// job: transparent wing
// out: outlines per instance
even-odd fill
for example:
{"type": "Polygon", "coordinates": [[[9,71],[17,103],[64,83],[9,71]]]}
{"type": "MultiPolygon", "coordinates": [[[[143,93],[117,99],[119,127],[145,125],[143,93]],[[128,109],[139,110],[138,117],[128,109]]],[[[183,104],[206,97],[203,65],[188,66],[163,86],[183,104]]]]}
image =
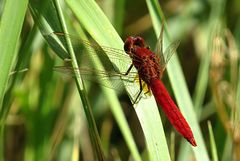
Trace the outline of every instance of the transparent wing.
{"type": "Polygon", "coordinates": [[[171,43],[167,48],[163,54],[162,52],[159,56],[158,54],[159,58],[160,63],[159,61],[159,63],[162,70],[163,71],[164,71],[168,62],[174,53],[176,53],[176,51],[180,43],[181,42],[178,41],[171,43]]]}
{"type": "MultiPolygon", "coordinates": [[[[55,47],[54,50],[57,54],[61,53],[61,58],[71,60],[68,54],[67,55],[65,36],[69,37],[73,46],[76,55],[79,62],[79,69],[74,69],[71,67],[64,66],[60,67],[55,67],[55,70],[60,72],[69,74],[73,76],[74,70],[79,70],[81,74],[81,77],[85,80],[96,82],[106,87],[108,87],[118,91],[124,88],[122,81],[124,81],[124,85],[130,87],[128,91],[133,98],[140,92],[139,87],[137,89],[135,83],[139,81],[137,72],[131,72],[127,75],[125,75],[127,70],[132,63],[132,61],[129,57],[124,50],[104,46],[100,46],[93,42],[86,41],[79,38],[75,36],[59,32],[55,32],[45,36],[46,40],[50,41],[49,44],[55,47]],[[96,69],[94,66],[94,59],[98,57],[104,66],[105,71],[96,69]],[[126,69],[126,71],[119,71],[118,66],[122,66],[122,69],[126,69]],[[113,61],[117,66],[117,67],[110,63],[109,59],[113,61]]],[[[138,58],[135,59],[139,60],[138,58]]]]}
{"type": "Polygon", "coordinates": [[[164,64],[166,65],[174,53],[176,53],[176,51],[180,44],[180,41],[175,41],[177,42],[174,42],[168,46],[163,55],[165,56],[164,62],[165,60],[164,64]]]}
{"type": "Polygon", "coordinates": [[[162,22],[162,25],[159,37],[156,45],[156,50],[155,48],[156,53],[160,58],[161,59],[163,58],[161,57],[163,52],[162,49],[163,34],[164,28],[164,22],[162,22]]]}
{"type": "Polygon", "coordinates": [[[55,48],[53,48],[57,54],[61,53],[60,57],[66,59],[66,58],[70,58],[68,54],[67,55],[65,36],[69,37],[71,41],[76,55],[79,56],[85,57],[87,55],[91,54],[92,57],[99,57],[104,60],[109,59],[118,65],[127,66],[131,64],[131,60],[124,50],[104,46],[100,46],[96,43],[92,41],[93,42],[86,41],[76,36],[59,32],[55,32],[48,35],[45,35],[46,40],[48,41],[50,40],[49,44],[55,48]],[[60,48],[62,49],[60,51],[59,47],[60,48]]]}
{"type": "MultiPolygon", "coordinates": [[[[71,67],[65,66],[58,66],[54,67],[54,70],[58,72],[63,73],[69,76],[75,77],[74,70],[78,70],[80,72],[82,80],[98,84],[102,86],[107,87],[113,89],[118,92],[122,92],[125,86],[131,87],[129,91],[132,97],[133,101],[134,101],[138,98],[136,98],[140,91],[140,86],[136,87],[135,83],[139,84],[139,80],[138,75],[136,72],[129,72],[127,76],[125,73],[124,73],[112,71],[103,71],[90,68],[77,68],[75,69],[71,67]],[[124,80],[124,85],[123,83],[124,80]]],[[[147,90],[147,85],[142,81],[143,89],[143,90],[145,94],[148,89],[147,90]]]]}
{"type": "Polygon", "coordinates": [[[162,25],[159,37],[157,42],[155,52],[156,50],[156,57],[160,58],[159,59],[159,63],[162,70],[163,72],[166,67],[166,63],[167,64],[171,57],[176,51],[176,50],[178,47],[180,43],[179,41],[174,42],[168,46],[166,50],[165,51],[164,53],[162,48],[163,46],[163,41],[164,25],[164,19],[162,22],[162,25]]]}

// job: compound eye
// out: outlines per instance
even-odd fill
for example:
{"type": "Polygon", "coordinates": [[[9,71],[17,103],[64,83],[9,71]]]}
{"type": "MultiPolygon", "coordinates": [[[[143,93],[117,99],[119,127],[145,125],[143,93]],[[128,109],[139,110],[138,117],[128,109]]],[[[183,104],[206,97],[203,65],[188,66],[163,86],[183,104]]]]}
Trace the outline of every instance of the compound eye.
{"type": "Polygon", "coordinates": [[[124,46],[124,51],[128,54],[132,53],[134,49],[132,45],[133,44],[125,43],[124,46]]]}
{"type": "Polygon", "coordinates": [[[144,47],[144,42],[143,38],[142,38],[138,36],[139,37],[136,37],[134,41],[134,45],[141,47],[144,47]]]}

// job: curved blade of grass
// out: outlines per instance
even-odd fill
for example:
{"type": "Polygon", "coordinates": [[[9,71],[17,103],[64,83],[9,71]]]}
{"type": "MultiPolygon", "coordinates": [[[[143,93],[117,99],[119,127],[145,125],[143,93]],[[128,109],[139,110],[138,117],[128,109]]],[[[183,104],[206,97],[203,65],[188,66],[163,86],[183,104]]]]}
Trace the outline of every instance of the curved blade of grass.
{"type": "MultiPolygon", "coordinates": [[[[198,116],[198,119],[202,113],[202,115],[208,114],[205,112],[206,113],[203,112],[201,107],[202,107],[205,95],[207,89],[209,76],[208,77],[210,60],[212,49],[213,44],[212,43],[214,38],[213,35],[216,34],[216,35],[220,33],[221,27],[221,22],[222,18],[221,17],[224,13],[225,9],[224,11],[226,0],[222,0],[218,2],[220,3],[215,3],[215,1],[210,1],[211,5],[211,10],[209,20],[205,24],[203,29],[204,39],[200,40],[206,44],[202,46],[206,46],[206,48],[202,54],[200,55],[202,55],[199,68],[196,85],[195,86],[195,90],[193,96],[193,101],[196,113],[198,116]]],[[[186,158],[189,155],[185,155],[186,158]]],[[[182,157],[184,157],[183,154],[182,157]]]]}
{"type": "Polygon", "coordinates": [[[0,68],[0,73],[1,77],[0,82],[0,109],[2,112],[2,107],[1,107],[4,95],[7,85],[7,83],[11,69],[12,66],[15,60],[17,48],[18,40],[19,39],[23,23],[27,7],[28,1],[26,0],[20,1],[14,2],[16,1],[7,0],[5,3],[3,14],[1,18],[0,29],[0,47],[1,51],[0,68]]]}
{"type": "MultiPolygon", "coordinates": [[[[197,143],[197,147],[193,149],[196,159],[200,161],[201,160],[209,160],[209,159],[200,128],[198,124],[196,115],[195,114],[193,109],[193,105],[188,91],[181,67],[178,60],[177,55],[176,53],[175,55],[173,55],[167,67],[167,71],[173,88],[174,93],[180,109],[192,129],[197,143]]],[[[155,0],[146,0],[147,3],[151,17],[153,22],[156,35],[158,38],[158,36],[160,32],[160,26],[163,15],[163,14],[157,1],[155,0]]],[[[167,47],[170,41],[169,35],[167,31],[168,29],[166,24],[166,28],[165,29],[167,36],[164,37],[163,44],[163,48],[167,47]]]]}
{"type": "MultiPolygon", "coordinates": [[[[82,76],[81,75],[80,71],[76,70],[75,73],[76,77],[75,78],[78,89],[82,102],[86,116],[88,124],[89,124],[89,129],[91,137],[91,140],[94,146],[92,147],[94,147],[97,154],[98,160],[106,160],[104,155],[100,139],[97,129],[96,125],[92,112],[90,105],[87,99],[87,96],[85,92],[85,88],[82,80],[80,76],[79,78],[78,75],[82,76]]],[[[68,51],[70,54],[71,59],[73,68],[77,68],[78,66],[74,51],[69,37],[66,36],[67,46],[68,51]]],[[[68,31],[64,20],[62,11],[61,10],[60,5],[58,0],[55,1],[56,6],[60,19],[62,26],[64,32],[68,34],[68,31]]]]}
{"type": "MultiPolygon", "coordinates": [[[[212,44],[214,37],[213,35],[217,35],[220,33],[221,27],[221,17],[224,13],[224,10],[226,1],[222,0],[218,2],[220,3],[215,3],[215,1],[211,1],[211,9],[210,16],[208,21],[205,25],[204,31],[203,31],[205,39],[203,41],[207,44],[202,46],[206,46],[205,53],[203,53],[201,58],[200,65],[198,73],[197,80],[194,93],[193,96],[193,101],[196,113],[199,119],[203,111],[202,110],[202,106],[207,88],[208,84],[209,74],[208,76],[209,71],[210,61],[212,49],[213,44],[212,44]]],[[[187,155],[184,156],[187,157],[187,155]]]]}
{"type": "Polygon", "coordinates": [[[212,126],[210,121],[208,121],[208,127],[210,139],[211,150],[213,161],[218,161],[218,159],[216,145],[214,137],[213,132],[212,126]]]}
{"type": "Polygon", "coordinates": [[[221,30],[222,25],[221,24],[219,20],[221,15],[223,14],[226,3],[226,1],[224,0],[220,0],[216,5],[215,1],[212,1],[211,3],[211,7],[212,9],[210,15],[211,15],[205,31],[208,40],[206,41],[207,45],[206,44],[207,48],[205,51],[207,54],[206,54],[202,57],[201,58],[201,62],[197,78],[196,89],[194,93],[194,103],[197,114],[200,116],[201,112],[200,106],[201,107],[202,106],[204,99],[205,94],[207,89],[208,81],[208,75],[210,63],[211,54],[212,38],[212,33],[217,33],[217,31],[221,30]]]}
{"type": "Polygon", "coordinates": [[[30,8],[35,24],[36,22],[40,30],[43,34],[47,34],[53,31],[62,31],[62,28],[60,20],[59,20],[55,5],[54,6],[54,1],[50,0],[35,1],[34,0],[30,1],[30,8]],[[55,30],[50,30],[53,29],[55,30]]]}
{"type": "Polygon", "coordinates": [[[0,30],[0,48],[1,52],[0,65],[0,73],[1,77],[0,82],[0,117],[1,115],[0,122],[0,155],[0,160],[4,160],[3,157],[3,147],[4,139],[3,141],[4,131],[3,124],[5,116],[2,116],[2,115],[4,111],[8,111],[8,109],[3,109],[2,104],[3,99],[7,85],[12,66],[14,64],[15,58],[17,54],[17,47],[25,15],[27,8],[28,0],[16,1],[6,0],[4,8],[3,13],[1,17],[0,30]]]}
{"type": "MultiPolygon", "coordinates": [[[[75,78],[78,89],[82,102],[82,103],[86,116],[89,127],[89,129],[91,136],[91,140],[93,144],[96,151],[97,156],[99,160],[106,160],[105,158],[101,144],[101,143],[97,129],[96,123],[95,123],[94,119],[89,102],[88,102],[86,93],[85,92],[84,85],[82,80],[81,77],[77,77],[80,76],[81,76],[81,74],[79,70],[74,70],[74,74],[77,76],[75,78]]],[[[67,48],[68,51],[70,55],[73,68],[78,68],[77,60],[76,59],[73,48],[71,42],[70,38],[66,36],[67,48]]],[[[62,27],[64,32],[68,34],[67,26],[66,26],[62,10],[61,9],[60,4],[58,0],[54,0],[55,4],[58,14],[62,27]]]]}
{"type": "MultiPolygon", "coordinates": [[[[67,3],[73,11],[80,22],[93,38],[102,46],[109,46],[114,48],[123,49],[123,43],[121,39],[118,35],[113,27],[94,1],[90,0],[83,0],[79,2],[72,0],[66,0],[67,3]]],[[[169,154],[162,126],[161,121],[159,114],[158,109],[154,100],[155,99],[142,99],[135,107],[137,114],[139,118],[145,135],[147,147],[148,147],[149,156],[151,160],[163,160],[165,161],[170,160],[169,154]],[[148,111],[150,113],[147,115],[143,115],[148,111]],[[152,109],[150,110],[146,110],[146,106],[147,107],[152,109]],[[148,126],[150,125],[154,125],[154,128],[148,126]]],[[[131,151],[134,158],[138,158],[138,153],[135,147],[135,145],[131,140],[131,144],[127,139],[127,143],[131,151]]],[[[127,69],[123,69],[119,66],[116,64],[118,63],[113,61],[121,71],[127,71],[127,69]]],[[[136,84],[137,88],[140,87],[136,84]]],[[[113,111],[116,107],[114,106],[113,111]]]]}

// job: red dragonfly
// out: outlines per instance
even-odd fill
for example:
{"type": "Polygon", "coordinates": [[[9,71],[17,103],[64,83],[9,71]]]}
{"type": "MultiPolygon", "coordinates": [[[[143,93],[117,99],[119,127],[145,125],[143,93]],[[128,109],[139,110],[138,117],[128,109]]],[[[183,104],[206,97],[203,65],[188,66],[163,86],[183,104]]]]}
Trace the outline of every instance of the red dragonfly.
{"type": "MultiPolygon", "coordinates": [[[[170,48],[166,51],[172,50],[165,61],[162,53],[162,46],[160,44],[160,57],[153,52],[146,46],[143,38],[139,37],[128,37],[124,44],[124,49],[127,54],[131,57],[133,66],[137,69],[139,75],[140,87],[141,90],[141,80],[143,80],[151,90],[157,102],[161,107],[164,112],[171,123],[175,128],[183,137],[187,139],[192,146],[197,146],[196,142],[193,135],[192,131],[189,125],[180,111],[170,96],[167,90],[161,80],[164,69],[169,57],[175,51],[170,48]]],[[[160,43],[162,40],[160,35],[160,37],[160,43]]],[[[162,36],[162,30],[161,33],[162,36]]],[[[177,46],[179,45],[174,45],[177,46]]]]}
{"type": "MultiPolygon", "coordinates": [[[[82,75],[92,75],[95,73],[103,78],[114,78],[113,81],[116,77],[127,82],[131,82],[136,81],[136,75],[138,74],[140,89],[134,101],[132,102],[136,103],[142,92],[144,84],[146,84],[148,88],[148,92],[152,91],[156,101],[161,107],[164,112],[171,123],[180,134],[193,146],[197,146],[197,145],[190,127],[180,111],[174,102],[171,98],[167,90],[161,80],[164,71],[167,63],[172,55],[176,50],[179,44],[180,43],[174,43],[169,46],[163,54],[162,49],[163,25],[158,42],[156,54],[151,51],[149,47],[145,45],[144,39],[140,37],[128,37],[124,44],[124,50],[115,49],[107,47],[100,47],[91,43],[63,33],[54,33],[54,35],[61,39],[64,39],[64,36],[69,36],[76,46],[82,45],[93,53],[95,53],[98,57],[104,54],[101,53],[107,52],[107,55],[113,59],[117,59],[124,64],[131,64],[128,68],[127,72],[119,72],[119,70],[108,71],[99,71],[94,69],[86,68],[78,68],[78,69],[82,75]],[[124,58],[129,55],[132,62],[126,62],[127,59],[124,58]],[[137,72],[131,72],[133,65],[137,70],[137,72]],[[165,60],[163,55],[167,55],[165,60]]],[[[51,34],[47,37],[47,40],[53,39],[51,34]]],[[[64,68],[68,70],[73,68],[64,68]]],[[[108,86],[113,86],[111,85],[105,85],[108,86]]],[[[115,86],[114,88],[119,88],[115,86]]]]}

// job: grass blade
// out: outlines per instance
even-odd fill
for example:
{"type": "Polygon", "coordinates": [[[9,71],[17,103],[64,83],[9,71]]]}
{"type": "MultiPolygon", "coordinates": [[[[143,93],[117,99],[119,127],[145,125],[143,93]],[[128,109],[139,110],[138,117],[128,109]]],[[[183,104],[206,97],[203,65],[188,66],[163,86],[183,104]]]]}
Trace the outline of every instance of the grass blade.
{"type": "MultiPolygon", "coordinates": [[[[76,76],[75,78],[77,87],[81,98],[83,107],[88,121],[89,129],[91,137],[92,142],[94,146],[97,156],[99,160],[106,160],[104,155],[100,140],[96,125],[91,109],[90,105],[87,99],[87,95],[86,95],[83,82],[80,76],[81,74],[79,70],[74,70],[74,72],[76,76]]],[[[73,68],[78,68],[78,65],[74,52],[71,42],[70,38],[66,36],[67,48],[68,51],[70,55],[73,68]]],[[[64,32],[68,34],[68,30],[66,25],[65,22],[62,10],[60,6],[60,4],[58,0],[54,0],[55,4],[58,14],[62,27],[64,32]]]]}
{"type": "Polygon", "coordinates": [[[210,121],[208,121],[208,127],[210,139],[211,150],[213,161],[218,161],[218,159],[216,145],[214,137],[213,132],[212,126],[210,121]]]}
{"type": "Polygon", "coordinates": [[[6,90],[10,72],[11,72],[12,67],[15,62],[15,60],[17,52],[18,42],[22,28],[23,23],[25,15],[27,8],[28,1],[26,0],[20,1],[16,1],[6,0],[5,3],[2,16],[1,15],[0,32],[0,47],[1,51],[0,68],[0,73],[1,77],[0,82],[0,133],[1,131],[0,138],[0,157],[1,155],[0,160],[4,160],[3,156],[4,130],[4,122],[5,116],[2,114],[6,114],[5,111],[9,111],[8,107],[2,107],[3,102],[3,98],[6,90]]]}
{"type": "MultiPolygon", "coordinates": [[[[0,67],[1,71],[0,72],[1,76],[0,83],[0,105],[2,105],[2,103],[4,95],[7,85],[8,78],[15,60],[17,52],[17,47],[25,15],[27,7],[28,1],[26,0],[20,1],[14,2],[16,1],[6,0],[5,3],[3,14],[1,18],[0,35],[0,46],[1,52],[0,67]]],[[[1,106],[0,107],[1,112],[3,110],[1,106]]]]}

